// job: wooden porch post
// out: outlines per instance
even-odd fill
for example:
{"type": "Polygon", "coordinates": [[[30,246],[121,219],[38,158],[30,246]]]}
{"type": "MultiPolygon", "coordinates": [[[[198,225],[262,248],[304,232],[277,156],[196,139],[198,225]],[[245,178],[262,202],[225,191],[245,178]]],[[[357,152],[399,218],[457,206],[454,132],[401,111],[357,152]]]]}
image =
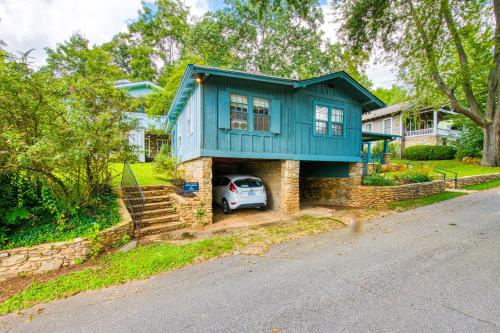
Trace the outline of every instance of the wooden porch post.
{"type": "Polygon", "coordinates": [[[437,134],[438,118],[438,112],[437,110],[433,110],[433,133],[436,134],[437,134]]]}

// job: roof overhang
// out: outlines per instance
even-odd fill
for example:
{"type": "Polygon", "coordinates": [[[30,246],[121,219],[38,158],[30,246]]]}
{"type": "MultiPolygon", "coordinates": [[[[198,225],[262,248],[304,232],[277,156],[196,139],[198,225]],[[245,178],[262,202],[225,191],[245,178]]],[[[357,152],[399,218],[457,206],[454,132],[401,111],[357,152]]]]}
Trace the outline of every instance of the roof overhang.
{"type": "Polygon", "coordinates": [[[177,119],[190,97],[194,89],[202,77],[206,77],[211,75],[225,77],[248,80],[290,87],[292,89],[300,89],[315,84],[327,81],[341,81],[346,83],[357,91],[361,97],[360,99],[363,109],[370,110],[385,107],[384,103],[345,72],[341,71],[305,80],[300,80],[290,79],[273,76],[256,74],[240,71],[188,64],[187,66],[178,89],[167,114],[168,123],[167,128],[167,132],[171,131],[177,119]]]}
{"type": "Polygon", "coordinates": [[[382,140],[392,141],[401,138],[401,136],[399,135],[390,134],[382,133],[366,132],[362,132],[362,141],[365,142],[381,141],[382,140]]]}
{"type": "Polygon", "coordinates": [[[150,81],[141,81],[139,82],[134,82],[118,84],[114,85],[118,88],[129,88],[144,87],[153,88],[159,90],[163,89],[158,85],[150,81]]]}

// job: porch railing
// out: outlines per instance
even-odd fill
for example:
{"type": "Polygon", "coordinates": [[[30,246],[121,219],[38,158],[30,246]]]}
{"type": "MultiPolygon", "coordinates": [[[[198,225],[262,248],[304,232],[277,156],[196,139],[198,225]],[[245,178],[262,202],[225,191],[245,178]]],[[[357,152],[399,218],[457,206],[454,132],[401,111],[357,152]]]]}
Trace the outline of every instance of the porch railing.
{"type": "Polygon", "coordinates": [[[129,162],[124,162],[123,172],[122,177],[121,183],[121,187],[125,204],[131,215],[133,220],[135,233],[138,238],[144,211],[145,199],[144,195],[130,166],[129,162]]]}
{"type": "Polygon", "coordinates": [[[438,128],[436,132],[434,128],[426,128],[428,129],[423,129],[408,131],[406,131],[405,135],[409,137],[413,136],[428,135],[437,134],[442,136],[446,136],[452,138],[456,138],[460,137],[461,131],[455,130],[438,128]]]}

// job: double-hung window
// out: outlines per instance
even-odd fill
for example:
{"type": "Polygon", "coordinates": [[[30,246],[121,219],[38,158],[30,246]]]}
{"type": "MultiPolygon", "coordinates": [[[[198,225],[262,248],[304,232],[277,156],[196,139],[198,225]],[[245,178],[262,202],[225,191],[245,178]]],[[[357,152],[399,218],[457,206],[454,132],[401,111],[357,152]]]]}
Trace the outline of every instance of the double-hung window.
{"type": "Polygon", "coordinates": [[[391,134],[392,132],[392,118],[387,118],[383,120],[383,132],[386,134],[391,134]]]}
{"type": "Polygon", "coordinates": [[[343,136],[343,130],[344,124],[343,119],[344,115],[342,109],[333,108],[332,107],[330,111],[331,113],[331,135],[334,136],[343,136]]]}
{"type": "Polygon", "coordinates": [[[330,107],[323,105],[315,105],[315,118],[314,131],[316,135],[343,136],[344,134],[344,110],[338,108],[330,107]]]}
{"type": "Polygon", "coordinates": [[[244,130],[248,130],[248,97],[243,95],[231,94],[230,97],[230,128],[233,129],[244,130]]]}
{"type": "Polygon", "coordinates": [[[253,97],[253,127],[255,131],[270,131],[270,100],[265,98],[253,97]]]}
{"type": "Polygon", "coordinates": [[[315,133],[321,135],[327,135],[328,133],[328,115],[329,111],[327,106],[316,105],[315,110],[315,133]]]}

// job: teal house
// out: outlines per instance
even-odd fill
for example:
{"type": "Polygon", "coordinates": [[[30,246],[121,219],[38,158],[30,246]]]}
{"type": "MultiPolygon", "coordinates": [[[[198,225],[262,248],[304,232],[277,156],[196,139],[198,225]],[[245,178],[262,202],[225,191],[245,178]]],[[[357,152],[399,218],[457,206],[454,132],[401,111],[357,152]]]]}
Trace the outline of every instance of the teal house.
{"type": "Polygon", "coordinates": [[[271,197],[270,201],[272,208],[286,214],[294,214],[300,207],[302,179],[311,178],[360,179],[363,141],[362,124],[362,114],[386,105],[343,71],[304,80],[291,79],[195,65],[188,65],[167,115],[167,132],[171,134],[173,153],[184,167],[186,180],[200,182],[199,195],[210,211],[211,207],[211,178],[217,174],[236,173],[252,174],[262,179],[271,197]]]}

